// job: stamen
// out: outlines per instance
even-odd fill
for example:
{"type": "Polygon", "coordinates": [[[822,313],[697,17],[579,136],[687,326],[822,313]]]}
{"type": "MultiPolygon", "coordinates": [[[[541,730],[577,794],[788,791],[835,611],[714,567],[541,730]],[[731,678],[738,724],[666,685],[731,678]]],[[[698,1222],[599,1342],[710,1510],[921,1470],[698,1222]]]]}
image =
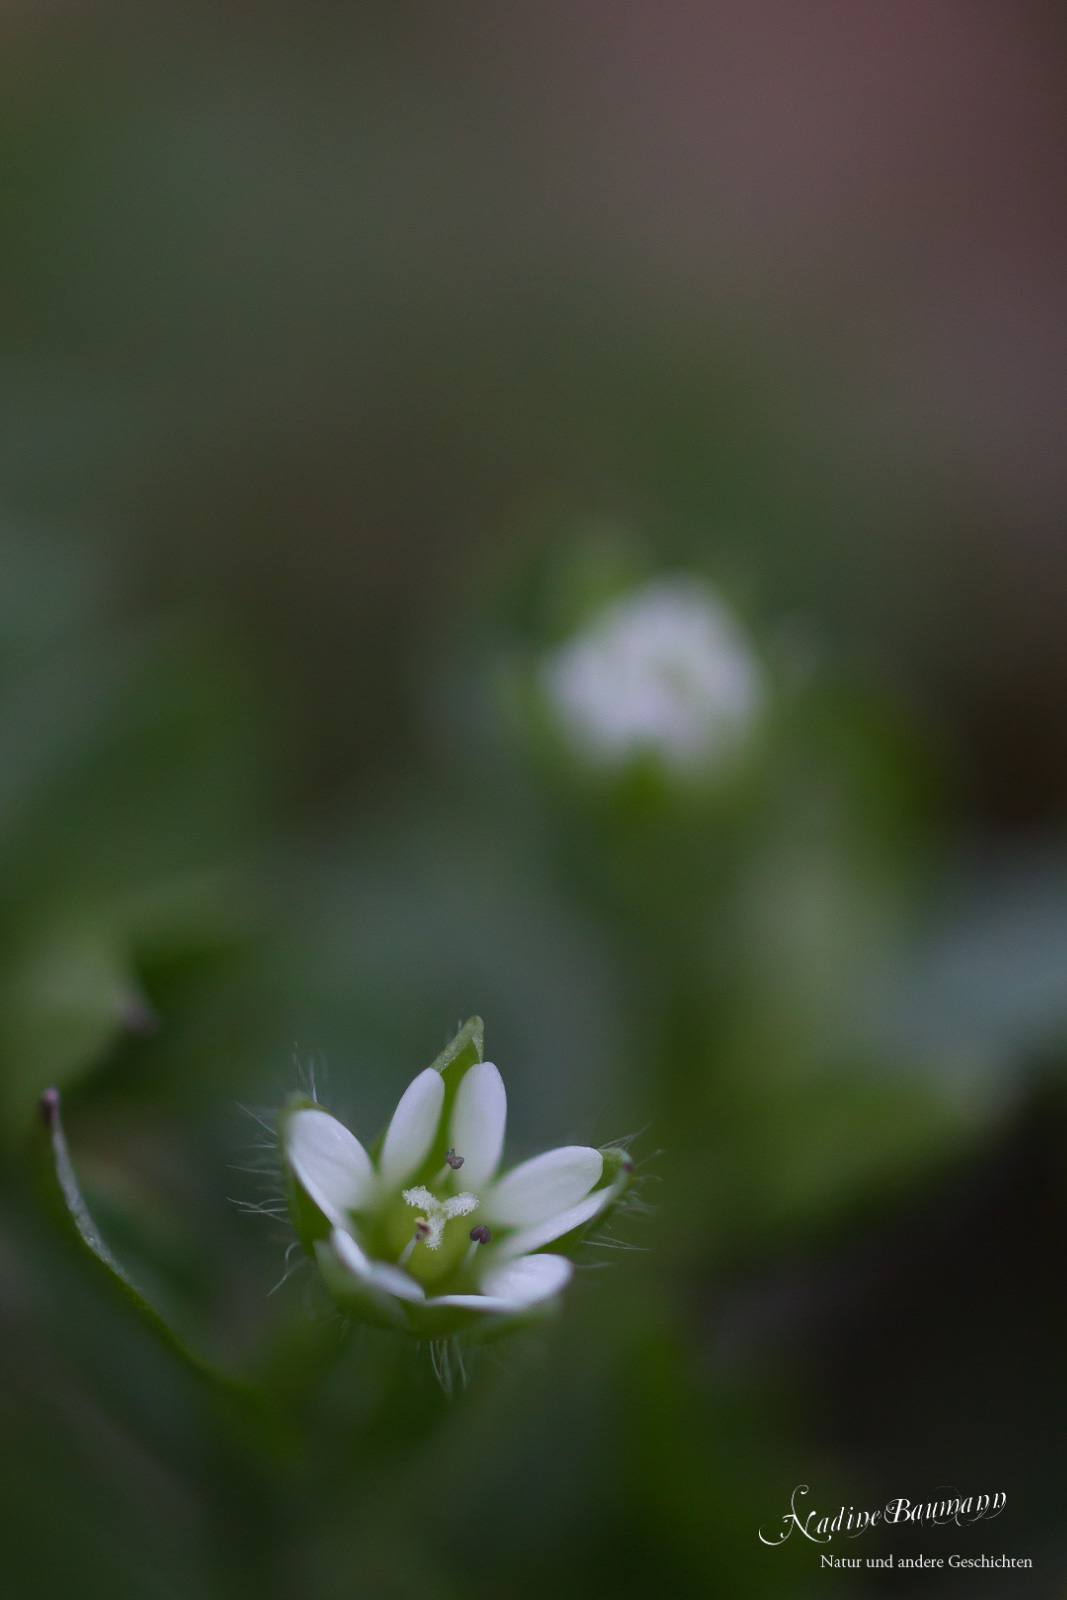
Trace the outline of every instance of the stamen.
{"type": "Polygon", "coordinates": [[[430,1222],[424,1219],[420,1219],[416,1222],[413,1235],[398,1258],[398,1265],[405,1266],[410,1258],[417,1243],[428,1241],[432,1230],[430,1222]]]}
{"type": "Polygon", "coordinates": [[[453,1146],[445,1153],[444,1164],[433,1180],[434,1187],[439,1187],[450,1177],[452,1173],[457,1171],[463,1166],[465,1158],[457,1155],[453,1146]]]}
{"type": "Polygon", "coordinates": [[[470,1264],[474,1257],[480,1244],[488,1244],[491,1239],[491,1232],[487,1225],[482,1224],[476,1226],[470,1230],[470,1243],[462,1264],[464,1268],[470,1264]]]}

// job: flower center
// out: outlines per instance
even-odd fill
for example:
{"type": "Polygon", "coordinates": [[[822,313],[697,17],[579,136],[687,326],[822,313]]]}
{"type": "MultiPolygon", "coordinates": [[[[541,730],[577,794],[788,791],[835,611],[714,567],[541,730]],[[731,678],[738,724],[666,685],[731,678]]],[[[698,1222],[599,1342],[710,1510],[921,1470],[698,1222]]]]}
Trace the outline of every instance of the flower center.
{"type": "Polygon", "coordinates": [[[420,1209],[423,1214],[422,1223],[416,1223],[415,1233],[430,1251],[439,1249],[443,1240],[446,1223],[454,1218],[466,1215],[474,1211],[480,1205],[476,1195],[465,1192],[440,1200],[425,1186],[418,1186],[403,1191],[403,1198],[408,1205],[420,1209]]]}

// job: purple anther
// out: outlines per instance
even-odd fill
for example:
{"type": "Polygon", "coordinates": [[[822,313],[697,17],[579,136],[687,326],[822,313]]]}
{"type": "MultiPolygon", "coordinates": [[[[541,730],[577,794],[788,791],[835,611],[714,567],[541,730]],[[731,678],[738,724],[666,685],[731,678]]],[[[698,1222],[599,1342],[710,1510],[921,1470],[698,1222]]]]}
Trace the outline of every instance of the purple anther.
{"type": "Polygon", "coordinates": [[[454,1148],[450,1148],[446,1153],[444,1158],[447,1165],[454,1170],[458,1171],[463,1166],[465,1158],[457,1155],[454,1148]]]}
{"type": "Polygon", "coordinates": [[[488,1226],[481,1224],[471,1228],[469,1237],[474,1243],[481,1244],[486,1244],[490,1242],[491,1238],[491,1232],[488,1226]]]}

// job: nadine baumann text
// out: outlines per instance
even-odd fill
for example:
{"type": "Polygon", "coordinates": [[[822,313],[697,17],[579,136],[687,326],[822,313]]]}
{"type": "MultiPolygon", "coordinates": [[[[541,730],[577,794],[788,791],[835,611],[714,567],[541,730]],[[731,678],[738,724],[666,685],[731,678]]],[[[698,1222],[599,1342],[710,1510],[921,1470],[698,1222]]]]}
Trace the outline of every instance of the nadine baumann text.
{"type": "Polygon", "coordinates": [[[842,1506],[836,1511],[821,1514],[817,1509],[806,1510],[797,1502],[810,1492],[808,1485],[798,1485],[793,1491],[789,1509],[782,1517],[783,1528],[776,1536],[768,1537],[761,1526],[758,1537],[766,1545],[780,1545],[796,1530],[813,1542],[828,1543],[837,1535],[854,1538],[878,1525],[918,1525],[943,1526],[952,1523],[959,1526],[996,1517],[1004,1509],[1007,1495],[1003,1492],[962,1496],[954,1490],[942,1489],[929,1500],[912,1501],[903,1497],[893,1498],[884,1507],[869,1511],[842,1506]]]}

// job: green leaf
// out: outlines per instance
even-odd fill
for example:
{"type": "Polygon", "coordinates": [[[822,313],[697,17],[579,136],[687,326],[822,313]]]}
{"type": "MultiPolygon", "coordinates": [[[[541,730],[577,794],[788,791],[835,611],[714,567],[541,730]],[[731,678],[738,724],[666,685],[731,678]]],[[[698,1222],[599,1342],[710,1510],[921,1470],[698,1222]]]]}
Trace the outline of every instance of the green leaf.
{"type": "Polygon", "coordinates": [[[20,949],[7,949],[0,965],[0,1094],[7,1139],[23,1137],[45,1085],[69,1086],[95,1061],[101,1059],[123,1031],[125,1013],[138,987],[127,942],[101,918],[86,917],[26,932],[20,949]]]}
{"type": "Polygon", "coordinates": [[[37,1137],[38,1166],[48,1207],[67,1233],[79,1245],[101,1279],[112,1287],[155,1339],[203,1382],[245,1404],[262,1400],[259,1389],[249,1381],[222,1371],[188,1347],[144,1296],[110,1250],[90,1214],[76,1178],[62,1124],[59,1091],[52,1087],[41,1096],[39,1131],[37,1137]]]}

